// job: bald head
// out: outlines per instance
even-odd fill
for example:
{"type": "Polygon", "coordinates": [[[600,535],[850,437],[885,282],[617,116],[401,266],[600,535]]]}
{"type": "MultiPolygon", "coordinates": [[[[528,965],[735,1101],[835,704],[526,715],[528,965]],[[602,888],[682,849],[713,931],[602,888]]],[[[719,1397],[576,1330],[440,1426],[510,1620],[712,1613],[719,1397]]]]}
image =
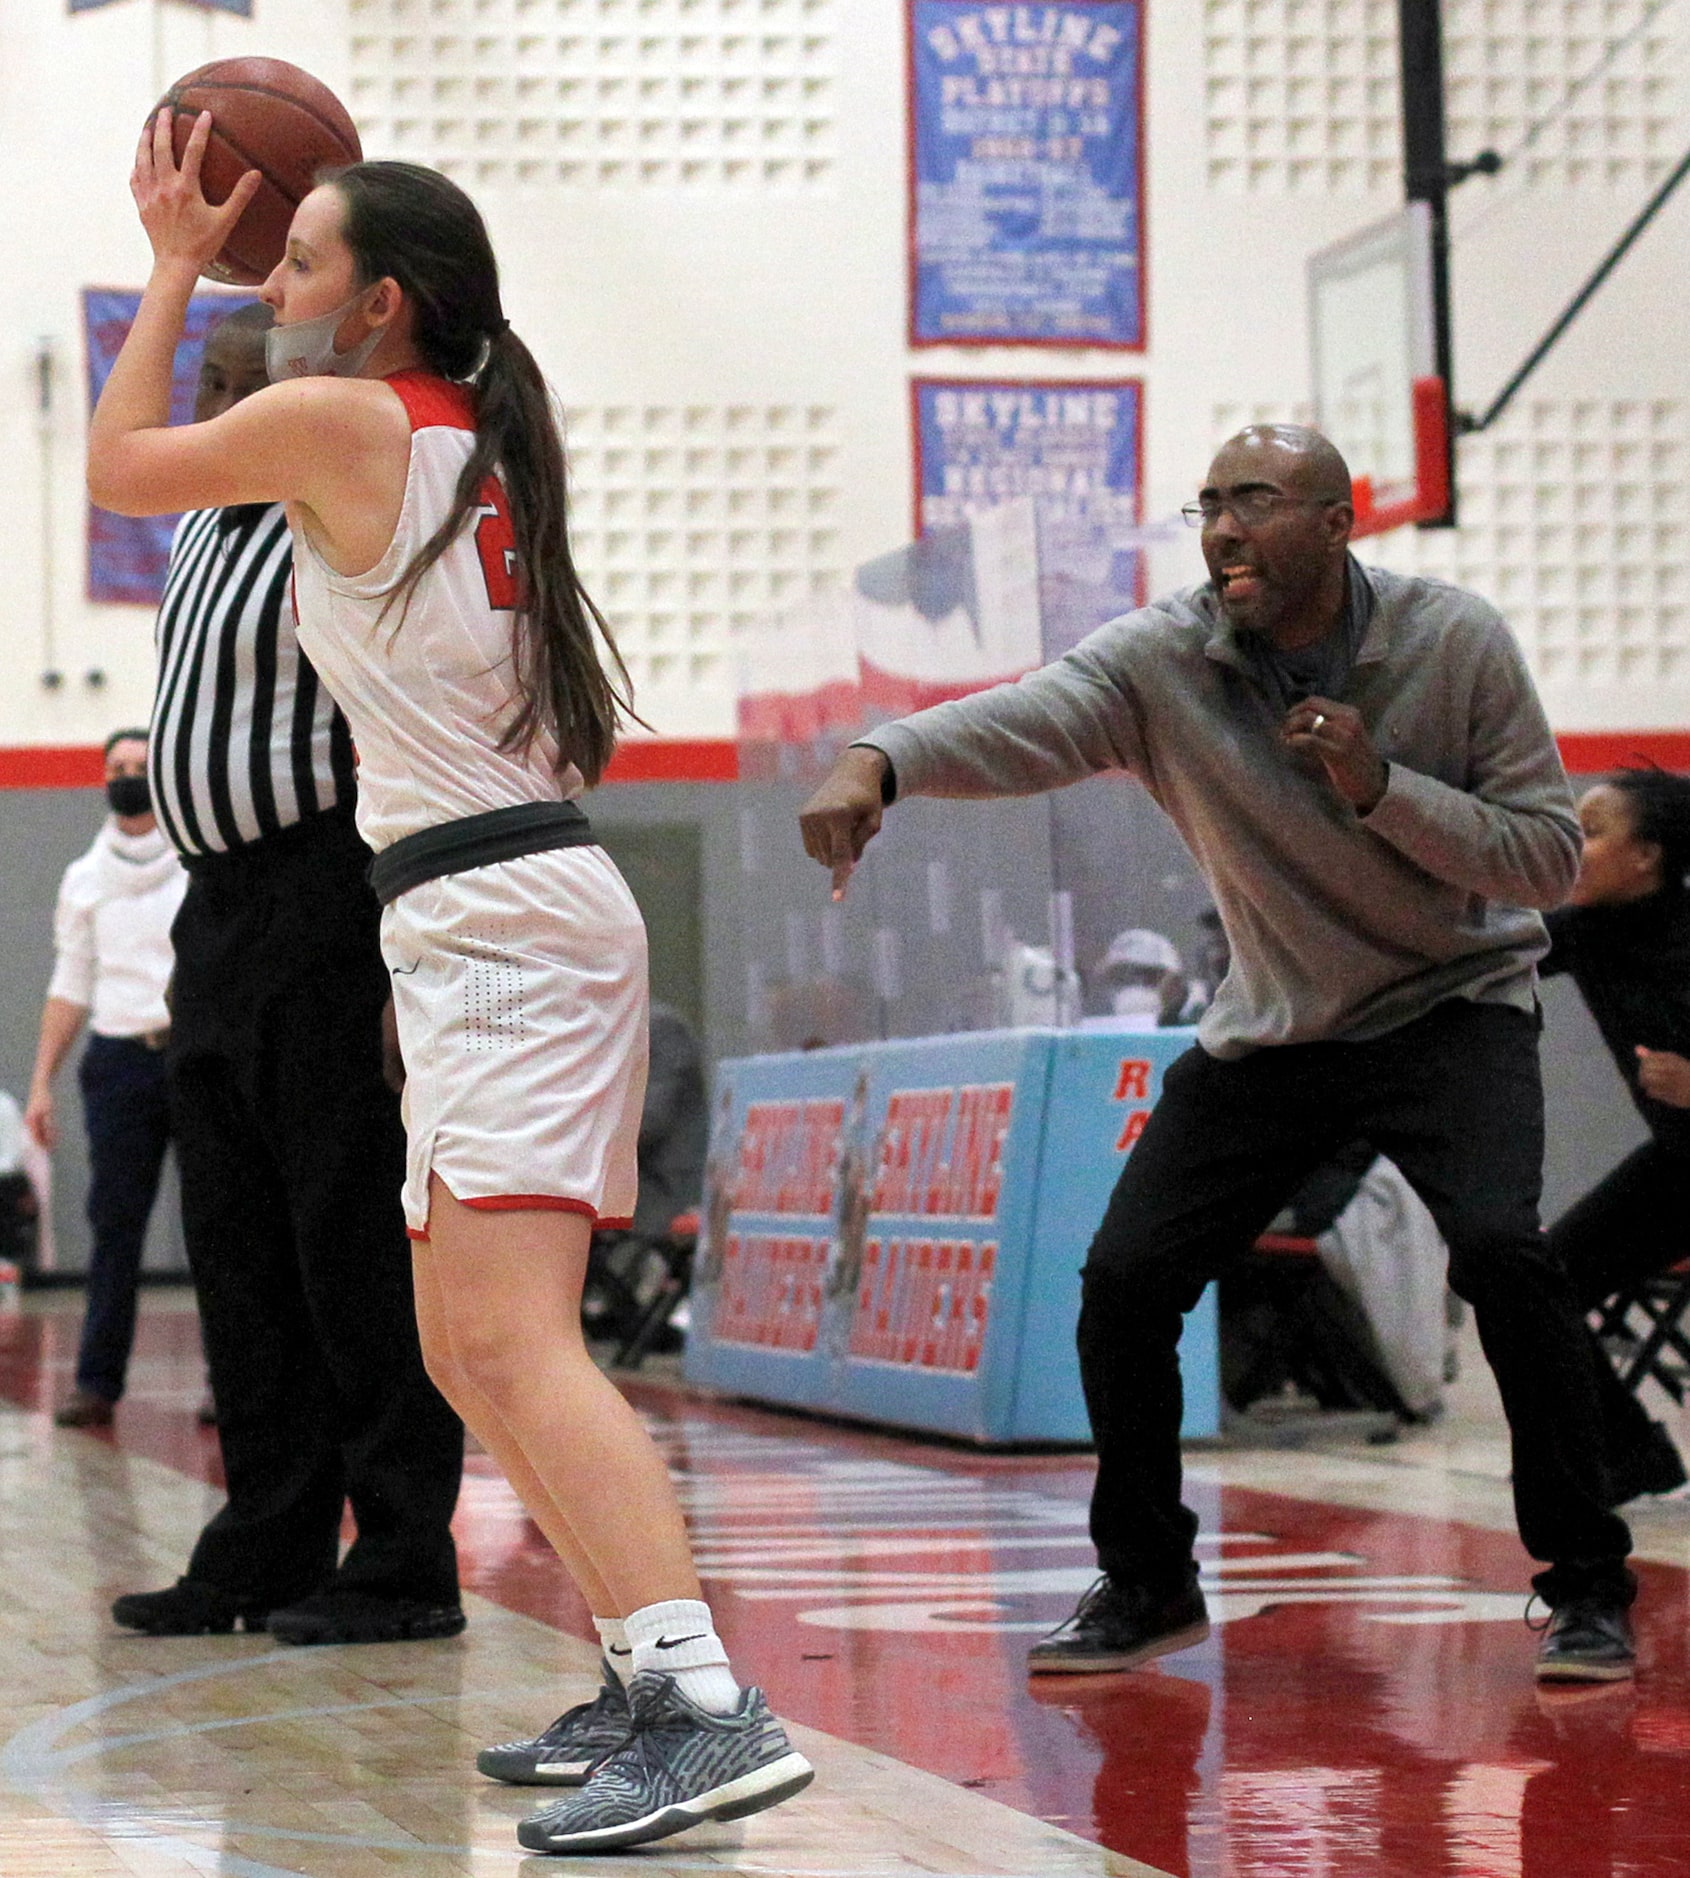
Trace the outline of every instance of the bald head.
{"type": "Polygon", "coordinates": [[[1298,496],[1321,502],[1349,502],[1352,498],[1351,475],[1343,456],[1327,437],[1310,427],[1290,424],[1260,424],[1247,427],[1228,440],[1215,460],[1218,468],[1223,458],[1243,471],[1219,479],[1212,467],[1209,480],[1235,484],[1249,479],[1252,466],[1258,473],[1257,477],[1298,496]]]}
{"type": "Polygon", "coordinates": [[[1224,444],[1212,463],[1200,497],[1203,551],[1221,608],[1236,627],[1263,632],[1287,648],[1312,642],[1329,630],[1344,600],[1347,546],[1354,519],[1349,468],[1330,440],[1316,430],[1296,425],[1251,425],[1224,444]]]}

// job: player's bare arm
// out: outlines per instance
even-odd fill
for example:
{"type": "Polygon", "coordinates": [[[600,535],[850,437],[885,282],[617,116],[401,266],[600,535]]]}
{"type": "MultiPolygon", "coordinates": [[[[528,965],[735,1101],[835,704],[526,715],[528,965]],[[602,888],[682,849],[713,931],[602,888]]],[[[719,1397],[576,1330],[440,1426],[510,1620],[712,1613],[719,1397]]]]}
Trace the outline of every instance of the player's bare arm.
{"type": "Polygon", "coordinates": [[[378,561],[392,535],[403,493],[410,429],[401,401],[380,382],[315,377],[267,388],[207,424],[171,426],[169,412],[172,365],[191,296],[205,264],[218,252],[257,184],[257,172],[250,172],[220,208],[205,203],[199,184],[199,164],[211,123],[204,113],[196,124],[178,169],[172,156],[168,118],[162,111],[141,139],[130,184],[154,253],[154,266],[135,321],[101,395],[90,427],[88,476],[91,499],[118,514],[154,514],[261,501],[298,503],[313,537],[339,572],[360,573],[378,561]]]}

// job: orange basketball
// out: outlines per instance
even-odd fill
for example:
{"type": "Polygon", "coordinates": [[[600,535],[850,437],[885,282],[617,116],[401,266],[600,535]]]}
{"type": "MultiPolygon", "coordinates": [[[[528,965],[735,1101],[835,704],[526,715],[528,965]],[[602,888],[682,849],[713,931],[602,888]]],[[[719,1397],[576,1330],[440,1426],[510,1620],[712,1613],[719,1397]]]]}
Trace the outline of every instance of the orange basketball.
{"type": "Polygon", "coordinates": [[[281,259],[294,209],[315,184],[321,170],[360,161],[362,152],[357,130],[348,112],[329,88],[296,65],[275,58],[242,57],[211,62],[175,82],[160,103],[172,111],[173,147],[179,163],[198,113],[209,110],[213,121],[200,175],[205,200],[215,205],[226,201],[242,173],[257,168],[264,179],[219,255],[204,271],[207,277],[229,284],[254,285],[262,282],[281,259]]]}

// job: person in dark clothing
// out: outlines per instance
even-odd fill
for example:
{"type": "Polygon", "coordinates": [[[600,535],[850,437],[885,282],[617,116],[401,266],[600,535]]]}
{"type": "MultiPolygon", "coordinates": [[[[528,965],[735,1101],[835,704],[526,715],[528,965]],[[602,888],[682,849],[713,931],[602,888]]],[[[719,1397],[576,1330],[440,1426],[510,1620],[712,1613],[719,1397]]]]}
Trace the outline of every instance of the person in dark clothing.
{"type": "Polygon", "coordinates": [[[1167,1070],[1150,1120],[1126,1161],[1084,1264],[1077,1346],[1099,1464],[1090,1513],[1101,1576],[1071,1617],[1029,1652],[1032,1673],[1119,1672],[1202,1639],[1209,1627],[1193,1550],[1199,1520],[1181,1501],[1180,1326],[1212,1280],[1244,1253],[1306,1176],[1358,1136],[1389,1157],[1426,1204],[1449,1250],[1449,1285],[1471,1305],[1511,1429],[1515,1507],[1523,1546],[1546,1566],[1532,1582],[1551,1609],[1534,1671],[1541,1680],[1617,1681],[1634,1673],[1629,1529],[1611,1510],[1587,1342],[1567,1281],[1540,1231],[1543,1111],[1534,966],[1549,944],[1538,910],[1561,904],[1576,877],[1579,825],[1556,747],[1518,648],[1494,609],[1457,587],[1364,568],[1347,551],[1355,517],[1348,469],[1330,441],[1306,428],[1253,425],[1223,446],[1188,517],[1199,528],[1210,580],[1108,623],[1044,669],[876,728],[845,751],[799,816],[806,852],[831,870],[838,895],[891,804],[907,796],[1026,796],[1117,770],[1138,776],[1190,846],[1224,920],[1232,961],[1190,1049],[1167,1070]]]}
{"type": "MultiPolygon", "coordinates": [[[[1549,1228],[1549,1244],[1564,1263],[1580,1307],[1591,1311],[1625,1285],[1658,1273],[1690,1254],[1690,892],[1690,778],[1658,770],[1623,770],[1585,793],[1578,806],[1584,837],[1580,871],[1567,906],[1547,916],[1552,948],[1538,969],[1544,974],[1565,973],[1576,983],[1651,1135],[1549,1228]]],[[[1652,1419],[1619,1378],[1592,1331],[1591,1342],[1615,1505],[1642,1493],[1666,1493],[1686,1483],[1686,1469],[1668,1430],[1652,1419]]]]}
{"type": "MultiPolygon", "coordinates": [[[[168,1076],[181,1183],[184,1237],[200,1310],[225,1471],[227,1502],[205,1527],[177,1584],[116,1599],[114,1621],[154,1636],[227,1632],[241,1622],[297,1645],[450,1637],[464,1628],[451,1523],[463,1467],[463,1426],[423,1368],[401,1196],[407,1150],[398,1099],[383,1073],[383,1020],[390,993],[366,848],[353,824],[355,785],[349,730],[297,644],[288,591],[293,556],[280,503],[190,512],[175,540],[158,622],[159,675],[151,751],[153,799],[190,876],[177,921],[168,1076]],[[338,1537],[348,1502],[358,1531],[343,1560],[338,1537]]],[[[194,417],[206,422],[264,385],[268,307],[235,312],[209,334],[194,417]]]]}

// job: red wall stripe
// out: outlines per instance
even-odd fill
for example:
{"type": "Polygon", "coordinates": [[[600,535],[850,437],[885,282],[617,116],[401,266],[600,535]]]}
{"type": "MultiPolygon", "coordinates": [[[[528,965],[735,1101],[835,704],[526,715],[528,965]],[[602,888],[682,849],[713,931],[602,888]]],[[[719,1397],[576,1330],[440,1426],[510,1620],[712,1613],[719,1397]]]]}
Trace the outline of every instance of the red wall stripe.
{"type": "Polygon", "coordinates": [[[1571,775],[1590,775],[1637,764],[1655,764],[1668,769],[1690,770],[1690,729],[1570,733],[1559,733],[1557,739],[1564,762],[1571,775]]]}
{"type": "MultiPolygon", "coordinates": [[[[739,779],[738,748],[732,739],[640,739],[621,745],[606,776],[606,783],[724,783],[739,779]]],[[[1558,742],[1569,773],[1591,775],[1632,764],[1651,763],[1690,772],[1690,729],[1559,733],[1558,742]]],[[[99,746],[0,746],[0,789],[95,788],[103,781],[103,757],[99,746]]]]}
{"type": "MultiPolygon", "coordinates": [[[[609,783],[660,782],[693,783],[735,782],[738,776],[738,748],[732,739],[645,739],[628,741],[619,748],[605,779],[609,783]]],[[[33,789],[99,787],[104,779],[103,755],[99,746],[24,746],[0,747],[0,789],[33,789]]]]}
{"type": "Polygon", "coordinates": [[[99,787],[104,781],[103,753],[99,746],[15,746],[0,748],[0,788],[25,789],[99,787]]]}

